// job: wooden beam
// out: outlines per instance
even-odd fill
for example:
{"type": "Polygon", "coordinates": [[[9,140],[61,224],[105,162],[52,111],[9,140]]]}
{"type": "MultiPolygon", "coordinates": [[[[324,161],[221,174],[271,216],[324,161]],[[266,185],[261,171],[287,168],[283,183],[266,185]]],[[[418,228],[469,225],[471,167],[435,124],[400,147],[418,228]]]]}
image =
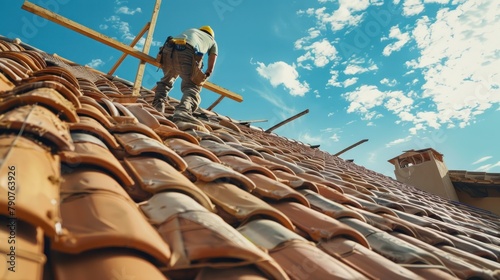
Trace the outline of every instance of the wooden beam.
{"type": "Polygon", "coordinates": [[[207,108],[208,111],[212,111],[213,108],[221,102],[224,98],[224,96],[220,96],[214,103],[207,108]]]}
{"type": "MultiPolygon", "coordinates": [[[[125,44],[111,38],[73,21],[27,1],[24,1],[22,8],[25,10],[49,20],[93,39],[141,60],[158,67],[162,67],[156,60],[156,58],[150,56],[125,44]]],[[[241,103],[243,100],[242,96],[235,93],[229,90],[207,81],[202,87],[241,103]]]]}
{"type": "Polygon", "coordinates": [[[148,62],[156,66],[159,66],[159,63],[152,57],[123,43],[122,43],[102,34],[80,24],[70,20],[57,14],[27,1],[26,0],[23,4],[22,8],[28,11],[75,31],[93,39],[100,42],[112,47],[120,51],[128,54],[137,58],[148,62]]]}
{"type": "Polygon", "coordinates": [[[362,140],[361,140],[352,145],[351,145],[348,147],[335,154],[334,155],[334,156],[338,156],[351,149],[363,143],[368,141],[368,139],[364,139],[362,140]]]}
{"type": "Polygon", "coordinates": [[[269,133],[285,124],[294,120],[308,113],[309,113],[309,109],[307,109],[303,111],[281,122],[266,130],[266,131],[264,132],[269,133]]]}
{"type": "MultiPolygon", "coordinates": [[[[151,25],[147,35],[143,49],[143,53],[149,53],[150,48],[153,37],[154,32],[159,11],[160,10],[161,0],[156,0],[156,3],[154,7],[152,16],[151,21],[151,25]]],[[[133,88],[132,95],[136,96],[140,96],[140,90],[142,86],[142,82],[146,65],[145,61],[141,60],[139,64],[133,88]]]]}
{"type": "Polygon", "coordinates": [[[206,81],[203,86],[205,88],[212,91],[229,98],[233,100],[238,102],[242,102],[243,101],[243,97],[229,90],[217,85],[212,83],[208,81],[206,81]]]}
{"type": "MultiPolygon", "coordinates": [[[[130,46],[130,47],[134,47],[137,43],[142,37],[145,33],[150,27],[151,22],[148,22],[138,34],[131,43],[130,46]]],[[[109,75],[113,75],[116,70],[126,57],[128,55],[127,53],[123,53],[107,74],[109,75]]]]}

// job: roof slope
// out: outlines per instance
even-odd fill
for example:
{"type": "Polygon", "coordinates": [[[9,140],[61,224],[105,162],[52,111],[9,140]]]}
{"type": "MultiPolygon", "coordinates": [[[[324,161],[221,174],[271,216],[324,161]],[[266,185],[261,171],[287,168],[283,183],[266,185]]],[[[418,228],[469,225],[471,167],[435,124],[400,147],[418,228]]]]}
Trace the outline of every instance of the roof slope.
{"type": "Polygon", "coordinates": [[[233,122],[230,118],[201,109],[198,115],[205,127],[171,122],[168,114],[159,114],[149,104],[154,93],[144,88],[141,98],[131,96],[131,83],[99,73],[26,46],[3,40],[0,44],[0,150],[2,156],[0,198],[1,222],[10,226],[0,228],[0,250],[11,262],[0,271],[0,279],[455,279],[500,279],[500,220],[498,216],[426,193],[302,143],[233,122]],[[15,239],[15,246],[9,247],[6,240],[15,239]]]}

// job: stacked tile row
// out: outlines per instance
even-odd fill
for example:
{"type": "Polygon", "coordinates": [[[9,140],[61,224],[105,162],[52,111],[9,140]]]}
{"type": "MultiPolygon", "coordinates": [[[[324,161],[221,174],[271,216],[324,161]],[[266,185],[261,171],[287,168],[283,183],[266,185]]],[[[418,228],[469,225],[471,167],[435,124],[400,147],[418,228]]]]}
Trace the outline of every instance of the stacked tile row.
{"type": "MultiPolygon", "coordinates": [[[[200,109],[195,115],[204,123],[203,127],[187,123],[172,123],[169,114],[160,114],[149,105],[153,92],[143,89],[140,96],[132,96],[131,84],[22,45],[0,40],[0,148],[2,155],[0,198],[0,215],[5,225],[16,219],[16,272],[0,271],[0,279],[207,279],[500,279],[500,220],[493,214],[437,197],[302,143],[235,122],[226,116],[200,109]],[[15,197],[8,188],[15,168],[15,197]],[[15,204],[15,213],[9,208],[13,200],[15,204]]],[[[1,240],[7,240],[12,232],[3,226],[0,230],[1,240]]],[[[11,252],[7,242],[1,242],[0,251],[4,254],[11,252]]]]}

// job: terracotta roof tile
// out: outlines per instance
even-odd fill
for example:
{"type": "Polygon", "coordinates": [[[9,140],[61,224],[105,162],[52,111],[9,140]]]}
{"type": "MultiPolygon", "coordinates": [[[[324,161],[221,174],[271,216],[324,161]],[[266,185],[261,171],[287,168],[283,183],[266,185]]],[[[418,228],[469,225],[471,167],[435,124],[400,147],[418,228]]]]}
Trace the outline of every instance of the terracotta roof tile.
{"type": "Polygon", "coordinates": [[[229,155],[223,155],[218,158],[226,165],[230,167],[234,170],[238,172],[243,174],[252,173],[256,173],[264,175],[274,180],[278,180],[277,179],[276,175],[270,170],[262,166],[252,162],[248,157],[244,158],[239,156],[229,155]]]}
{"type": "MultiPolygon", "coordinates": [[[[134,250],[125,248],[104,248],[106,249],[92,250],[77,254],[71,254],[61,253],[56,251],[52,252],[50,256],[53,262],[54,271],[52,276],[47,276],[47,279],[72,279],[76,280],[99,279],[152,279],[165,280],[167,279],[159,269],[140,253],[134,250]]],[[[25,278],[29,280],[34,278],[25,278]]]]}
{"type": "Polygon", "coordinates": [[[81,165],[88,165],[93,166],[111,174],[115,177],[115,179],[122,183],[126,186],[130,186],[134,184],[132,179],[120,163],[107,148],[105,144],[96,137],[89,134],[79,134],[73,133],[71,137],[78,137],[76,142],[74,151],[64,151],[59,153],[62,162],[71,168],[76,168],[81,165]]]}
{"type": "Polygon", "coordinates": [[[278,203],[272,203],[273,206],[284,213],[289,217],[300,232],[307,235],[308,239],[318,242],[324,239],[331,239],[340,236],[353,240],[366,247],[370,247],[369,243],[361,233],[349,226],[342,223],[337,220],[298,203],[292,202],[282,202],[278,203]]]}
{"type": "MultiPolygon", "coordinates": [[[[15,251],[15,255],[14,262],[16,266],[15,271],[17,279],[41,279],[44,271],[44,266],[48,260],[44,252],[44,233],[42,229],[22,220],[17,220],[15,224],[15,243],[14,248],[23,248],[15,251]],[[23,267],[23,269],[18,268],[23,267]]],[[[10,225],[12,224],[12,220],[2,215],[0,218],[0,222],[7,226],[0,227],[0,239],[8,241],[12,235],[10,225]]],[[[10,265],[10,258],[7,254],[12,253],[8,248],[2,249],[0,250],[7,255],[6,262],[10,265]]],[[[7,269],[3,272],[6,273],[7,269]]],[[[3,274],[4,277],[7,274],[3,274]]]]}
{"type": "MultiPolygon", "coordinates": [[[[124,159],[124,164],[134,177],[135,185],[127,189],[128,193],[134,198],[134,193],[133,188],[139,188],[148,194],[141,194],[149,198],[154,194],[166,191],[177,191],[188,195],[194,199],[203,206],[208,209],[213,210],[214,206],[208,197],[190,181],[173,167],[166,162],[160,159],[152,157],[132,157],[124,159]]],[[[141,201],[146,199],[140,199],[141,201]]]]}
{"type": "Polygon", "coordinates": [[[450,269],[454,274],[456,276],[461,279],[469,279],[473,278],[484,279],[495,279],[492,273],[492,271],[488,271],[467,262],[462,259],[457,257],[442,250],[423,241],[408,236],[400,233],[394,232],[393,235],[425,250],[432,253],[440,259],[446,267],[450,269]]]}
{"type": "Polygon", "coordinates": [[[134,133],[116,133],[115,136],[117,140],[122,146],[129,156],[135,156],[147,154],[151,156],[157,157],[164,160],[169,163],[182,173],[187,167],[187,163],[176,153],[161,142],[154,139],[150,138],[143,134],[132,132],[134,133]]]}
{"type": "Polygon", "coordinates": [[[246,191],[241,189],[234,185],[229,183],[204,183],[200,182],[195,184],[200,188],[208,195],[219,211],[219,215],[224,216],[229,224],[238,225],[247,221],[260,217],[265,217],[276,221],[280,223],[284,226],[290,229],[294,228],[293,224],[287,216],[267,203],[246,191]]]}
{"type": "Polygon", "coordinates": [[[440,265],[441,263],[437,257],[432,254],[413,245],[407,242],[392,236],[388,233],[355,219],[349,218],[342,218],[341,222],[353,228],[365,237],[368,241],[371,248],[376,252],[390,260],[391,260],[397,263],[406,264],[421,264],[421,263],[433,265],[440,265]]]}
{"type": "Polygon", "coordinates": [[[345,238],[339,237],[334,239],[322,241],[318,243],[318,247],[330,255],[338,259],[347,265],[352,267],[371,279],[423,279],[423,278],[400,265],[393,262],[354,241],[345,238]]]}
{"type": "Polygon", "coordinates": [[[179,193],[161,193],[156,195],[141,207],[146,214],[155,224],[159,224],[158,230],[164,241],[172,246],[173,256],[163,272],[174,278],[179,275],[195,275],[201,269],[206,267],[225,268],[244,267],[250,264],[257,266],[262,273],[274,279],[289,279],[277,263],[270,257],[246,239],[235,229],[227,224],[218,216],[201,207],[190,198],[179,193]]]}
{"type": "Polygon", "coordinates": [[[5,216],[10,216],[9,206],[9,197],[15,200],[15,212],[16,218],[26,221],[33,225],[41,227],[45,233],[51,236],[55,236],[59,230],[61,219],[58,205],[60,198],[59,190],[60,170],[60,164],[59,157],[52,154],[45,148],[32,141],[21,136],[7,135],[0,136],[0,154],[2,159],[0,180],[3,182],[0,188],[0,213],[5,216]],[[30,186],[26,188],[17,187],[14,195],[8,193],[13,191],[7,187],[13,185],[6,182],[12,182],[12,175],[16,180],[16,186],[30,186]],[[7,177],[11,175],[11,180],[7,177]]]}
{"type": "Polygon", "coordinates": [[[67,232],[53,242],[52,247],[57,251],[74,254],[95,249],[117,247],[132,248],[154,257],[156,262],[165,264],[169,261],[171,252],[169,246],[161,240],[160,236],[146,221],[137,207],[124,191],[116,180],[102,172],[96,171],[74,171],[63,176],[64,180],[60,188],[63,193],[67,190],[71,193],[62,201],[60,206],[65,228],[67,232]]]}
{"type": "Polygon", "coordinates": [[[182,158],[188,163],[188,172],[195,176],[195,182],[211,182],[215,181],[228,182],[236,185],[250,192],[255,188],[255,184],[249,179],[245,176],[222,164],[217,162],[213,162],[205,157],[194,155],[189,155],[182,158]]]}
{"type": "Polygon", "coordinates": [[[0,127],[4,132],[9,131],[16,134],[24,135],[34,140],[39,141],[52,148],[58,150],[64,150],[69,151],[74,149],[74,145],[69,133],[68,124],[59,119],[54,113],[44,107],[36,105],[27,105],[25,106],[19,107],[5,113],[0,116],[0,127]]]}
{"type": "Polygon", "coordinates": [[[282,200],[293,201],[300,203],[308,207],[310,207],[309,203],[305,196],[286,185],[280,182],[262,174],[251,172],[251,173],[244,174],[255,183],[256,187],[252,192],[256,196],[265,200],[269,200],[278,201],[282,200]]]}
{"type": "Polygon", "coordinates": [[[235,156],[242,158],[246,160],[250,160],[250,159],[246,154],[242,152],[237,149],[227,145],[224,143],[217,142],[210,140],[201,140],[200,142],[200,146],[210,151],[220,158],[222,156],[232,155],[235,156]]]}

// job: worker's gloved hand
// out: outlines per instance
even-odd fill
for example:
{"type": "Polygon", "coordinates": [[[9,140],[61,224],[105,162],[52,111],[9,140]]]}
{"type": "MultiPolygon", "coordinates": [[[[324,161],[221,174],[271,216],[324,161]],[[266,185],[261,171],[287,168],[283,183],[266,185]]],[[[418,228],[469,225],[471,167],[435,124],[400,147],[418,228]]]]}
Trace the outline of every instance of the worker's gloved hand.
{"type": "Polygon", "coordinates": [[[210,71],[206,71],[205,74],[207,78],[211,75],[211,72],[210,71]]]}

